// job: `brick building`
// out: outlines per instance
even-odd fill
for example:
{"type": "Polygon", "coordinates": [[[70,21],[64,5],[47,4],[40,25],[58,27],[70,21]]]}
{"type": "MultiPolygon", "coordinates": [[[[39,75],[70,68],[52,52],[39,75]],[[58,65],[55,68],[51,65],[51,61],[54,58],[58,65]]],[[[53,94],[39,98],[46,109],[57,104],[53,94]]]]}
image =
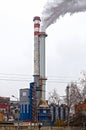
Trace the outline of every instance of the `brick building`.
{"type": "Polygon", "coordinates": [[[78,103],[75,107],[75,114],[79,113],[81,111],[86,111],[86,99],[82,102],[78,103]]]}

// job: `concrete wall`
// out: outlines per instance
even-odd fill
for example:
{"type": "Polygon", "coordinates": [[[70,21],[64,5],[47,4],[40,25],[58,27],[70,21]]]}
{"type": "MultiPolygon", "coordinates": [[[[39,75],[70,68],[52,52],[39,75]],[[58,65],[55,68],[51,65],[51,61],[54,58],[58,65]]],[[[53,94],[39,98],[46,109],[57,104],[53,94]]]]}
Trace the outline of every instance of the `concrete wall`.
{"type": "MultiPolygon", "coordinates": [[[[36,126],[20,126],[20,129],[19,130],[86,130],[86,126],[85,128],[83,127],[41,127],[40,129],[36,126]]],[[[0,130],[18,130],[18,128],[17,126],[11,125],[1,125],[0,123],[0,130]]]]}
{"type": "MultiPolygon", "coordinates": [[[[18,127],[16,126],[12,126],[8,125],[10,126],[6,125],[0,125],[0,130],[18,130],[18,127]]],[[[30,127],[26,126],[21,126],[19,130],[31,130],[30,127]]]]}

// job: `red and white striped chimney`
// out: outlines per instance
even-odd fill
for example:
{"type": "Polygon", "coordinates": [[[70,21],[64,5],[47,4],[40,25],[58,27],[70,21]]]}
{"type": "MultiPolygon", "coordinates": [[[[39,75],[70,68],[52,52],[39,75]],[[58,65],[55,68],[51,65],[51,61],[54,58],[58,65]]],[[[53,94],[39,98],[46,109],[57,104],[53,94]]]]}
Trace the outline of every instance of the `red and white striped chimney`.
{"type": "Polygon", "coordinates": [[[38,37],[40,30],[40,24],[41,20],[39,16],[35,16],[33,20],[34,22],[34,82],[38,83],[37,84],[37,86],[39,86],[39,82],[40,68],[40,48],[39,35],[38,37]]]}
{"type": "Polygon", "coordinates": [[[46,83],[45,68],[45,40],[46,36],[47,36],[45,32],[43,32],[43,29],[41,33],[40,31],[40,24],[41,20],[39,16],[35,16],[33,20],[34,22],[34,82],[36,82],[38,87],[40,87],[40,89],[38,93],[37,91],[37,95],[40,95],[36,97],[39,97],[39,101],[40,99],[45,100],[45,89],[46,83]]]}

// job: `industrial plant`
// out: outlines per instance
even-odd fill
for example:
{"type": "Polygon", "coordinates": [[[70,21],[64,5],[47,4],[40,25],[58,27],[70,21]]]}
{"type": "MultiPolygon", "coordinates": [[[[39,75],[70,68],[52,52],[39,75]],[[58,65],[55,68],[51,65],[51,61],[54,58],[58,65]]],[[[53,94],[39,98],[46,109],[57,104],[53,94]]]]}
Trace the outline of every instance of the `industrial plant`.
{"type": "MultiPolygon", "coordinates": [[[[53,104],[49,105],[45,98],[46,86],[46,79],[47,81],[45,69],[46,68],[45,63],[45,39],[47,36],[46,32],[42,31],[41,30],[41,20],[39,16],[37,16],[33,18],[34,26],[34,76],[34,80],[31,84],[30,82],[30,88],[26,89],[20,89],[20,120],[26,121],[37,122],[42,122],[44,124],[52,124],[58,119],[60,119],[64,121],[67,120],[68,110],[68,109],[67,105],[63,104],[59,105],[53,104]]],[[[43,28],[42,29],[43,31],[43,28]]]]}
{"type": "MultiPolygon", "coordinates": [[[[19,93],[20,93],[19,99],[20,99],[19,101],[15,102],[11,102],[9,98],[9,103],[4,104],[4,102],[2,103],[1,101],[1,105],[0,107],[1,109],[5,109],[5,111],[4,118],[5,116],[4,122],[6,118],[7,121],[12,120],[13,122],[13,118],[15,120],[19,120],[25,122],[40,122],[44,125],[52,125],[57,121],[55,120],[59,120],[66,121],[67,120],[68,110],[68,106],[64,104],[53,104],[55,103],[49,104],[45,97],[46,87],[46,81],[47,81],[45,69],[46,68],[45,63],[45,40],[47,36],[46,32],[42,31],[41,30],[41,20],[39,16],[35,16],[33,19],[34,25],[34,76],[33,74],[34,81],[30,83],[29,87],[28,88],[20,89],[19,93]],[[17,116],[18,112],[20,116],[18,118],[17,116]],[[10,117],[8,117],[8,110],[9,112],[10,117]],[[19,109],[20,107],[20,111],[19,109]],[[16,113],[17,111],[17,115],[16,113]]],[[[3,102],[4,101],[3,98],[1,98],[3,102]]]]}
{"type": "MultiPolygon", "coordinates": [[[[80,118],[78,118],[78,113],[82,110],[86,113],[86,99],[84,102],[80,103],[75,106],[75,113],[77,116],[74,116],[74,118],[70,118],[70,123],[69,120],[69,102],[66,104],[62,104],[58,102],[58,104],[53,103],[49,104],[45,97],[46,93],[46,83],[47,79],[46,76],[45,56],[46,58],[45,51],[45,44],[46,44],[45,40],[47,36],[46,32],[42,31],[43,30],[43,27],[41,31],[41,20],[39,16],[35,16],[33,19],[34,25],[34,71],[33,78],[34,76],[34,81],[30,83],[28,88],[20,89],[19,92],[19,99],[21,100],[14,101],[10,101],[10,98],[8,97],[0,97],[0,122],[12,121],[36,123],[42,123],[42,125],[47,126],[51,126],[55,125],[56,121],[58,126],[60,125],[61,126],[69,125],[69,123],[74,124],[76,121],[78,125],[79,123],[80,125],[80,118]]],[[[85,122],[86,118],[86,116],[83,117],[83,113],[80,114],[82,115],[79,115],[82,119],[82,123],[85,122]]],[[[69,93],[67,93],[67,99],[69,99],[69,93]]],[[[69,91],[69,87],[66,88],[68,88],[67,90],[69,91]]]]}

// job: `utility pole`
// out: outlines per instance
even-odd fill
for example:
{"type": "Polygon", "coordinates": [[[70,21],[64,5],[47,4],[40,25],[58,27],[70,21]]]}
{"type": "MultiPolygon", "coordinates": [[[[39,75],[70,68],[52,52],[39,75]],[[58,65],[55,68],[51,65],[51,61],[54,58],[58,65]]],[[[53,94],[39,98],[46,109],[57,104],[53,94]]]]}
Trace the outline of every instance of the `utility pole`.
{"type": "MultiPolygon", "coordinates": [[[[20,116],[19,110],[19,106],[17,111],[18,113],[18,125],[17,130],[20,130],[19,119],[19,114],[20,116]]],[[[13,95],[11,96],[16,99],[17,99],[17,103],[19,103],[19,102],[18,98],[13,95]]]]}
{"type": "Polygon", "coordinates": [[[59,118],[60,114],[59,112],[61,111],[59,111],[60,107],[59,104],[60,100],[58,100],[58,128],[60,125],[60,116],[59,118]]]}
{"type": "Polygon", "coordinates": [[[69,128],[69,113],[70,109],[69,100],[69,86],[67,86],[67,101],[68,111],[67,120],[67,124],[69,128]]]}

